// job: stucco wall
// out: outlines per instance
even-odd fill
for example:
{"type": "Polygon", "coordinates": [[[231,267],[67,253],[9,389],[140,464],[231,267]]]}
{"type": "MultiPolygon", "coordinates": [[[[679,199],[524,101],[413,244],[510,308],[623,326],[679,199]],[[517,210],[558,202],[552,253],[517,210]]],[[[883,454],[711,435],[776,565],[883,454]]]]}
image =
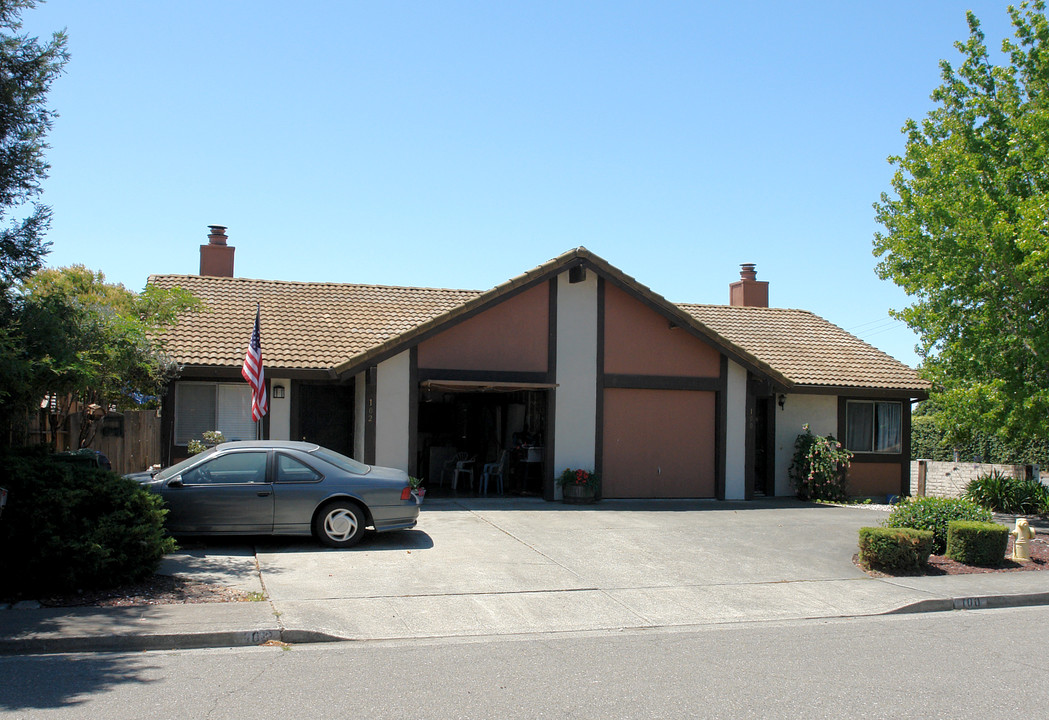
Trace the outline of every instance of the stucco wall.
{"type": "Polygon", "coordinates": [[[409,428],[410,410],[409,405],[410,371],[409,352],[405,351],[378,365],[376,392],[376,465],[391,467],[407,471],[409,467],[409,428]]]}
{"type": "Polygon", "coordinates": [[[786,395],[783,409],[776,405],[775,433],[775,495],[793,495],[788,473],[792,460],[795,439],[803,432],[803,425],[808,424],[812,432],[819,435],[833,434],[837,436],[837,397],[832,395],[786,395]]]}
{"type": "Polygon", "coordinates": [[[729,360],[728,367],[726,438],[725,499],[743,499],[745,495],[746,465],[746,410],[747,372],[745,368],[729,360]]]}
{"type": "MultiPolygon", "coordinates": [[[[569,283],[567,271],[557,278],[557,336],[555,410],[555,453],[553,471],[558,476],[566,467],[592,469],[595,465],[597,394],[597,281],[595,273],[589,272],[584,282],[569,283]]],[[[560,487],[555,492],[560,498],[560,487]]]]}
{"type": "Polygon", "coordinates": [[[273,440],[290,440],[290,425],[292,389],[292,384],[290,380],[272,377],[269,381],[269,397],[270,403],[269,416],[269,438],[273,440]],[[272,391],[273,385],[279,385],[283,387],[285,392],[285,398],[275,398],[272,391]]]}

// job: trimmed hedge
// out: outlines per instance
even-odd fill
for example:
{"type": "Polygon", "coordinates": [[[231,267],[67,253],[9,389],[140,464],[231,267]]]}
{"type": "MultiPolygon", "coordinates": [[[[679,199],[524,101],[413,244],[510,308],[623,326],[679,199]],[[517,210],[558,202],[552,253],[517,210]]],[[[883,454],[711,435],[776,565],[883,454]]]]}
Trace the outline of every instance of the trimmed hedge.
{"type": "Polygon", "coordinates": [[[160,498],[134,481],[110,471],[58,462],[48,456],[46,447],[10,449],[0,454],[0,485],[9,491],[8,503],[0,519],[0,594],[6,597],[109,587],[141,580],[153,573],[164,554],[175,549],[175,541],[165,534],[163,519],[166,514],[160,498]]]}
{"type": "Polygon", "coordinates": [[[933,548],[934,536],[931,531],[906,528],[864,527],[859,529],[859,560],[864,567],[869,568],[896,571],[906,571],[917,570],[926,564],[933,548]]]}
{"type": "Polygon", "coordinates": [[[960,498],[947,498],[922,497],[904,499],[893,508],[888,519],[883,523],[886,528],[909,528],[932,531],[934,535],[934,553],[942,554],[946,551],[948,523],[953,520],[965,520],[985,522],[991,522],[992,518],[991,512],[966,499],[960,498]]]}
{"type": "Polygon", "coordinates": [[[972,565],[997,566],[1003,562],[1009,538],[1009,529],[1004,525],[992,522],[952,521],[948,526],[947,556],[956,561],[972,565]]]}

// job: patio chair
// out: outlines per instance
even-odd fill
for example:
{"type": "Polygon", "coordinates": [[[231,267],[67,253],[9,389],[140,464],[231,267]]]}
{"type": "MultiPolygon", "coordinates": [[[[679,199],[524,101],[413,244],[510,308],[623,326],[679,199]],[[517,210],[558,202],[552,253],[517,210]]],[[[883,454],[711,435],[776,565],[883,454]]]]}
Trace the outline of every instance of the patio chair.
{"type": "MultiPolygon", "coordinates": [[[[455,468],[453,472],[452,481],[452,488],[453,492],[457,489],[457,485],[460,474],[464,474],[468,476],[467,484],[467,488],[472,488],[474,476],[474,471],[472,466],[475,461],[475,457],[468,456],[464,459],[458,459],[455,464],[455,468]]],[[[459,455],[466,455],[464,452],[459,455]]]]}
{"type": "Polygon", "coordinates": [[[484,464],[479,486],[479,493],[487,495],[489,479],[494,478],[496,481],[496,488],[499,495],[503,494],[503,479],[506,468],[508,457],[508,451],[503,449],[497,462],[484,464]]]}

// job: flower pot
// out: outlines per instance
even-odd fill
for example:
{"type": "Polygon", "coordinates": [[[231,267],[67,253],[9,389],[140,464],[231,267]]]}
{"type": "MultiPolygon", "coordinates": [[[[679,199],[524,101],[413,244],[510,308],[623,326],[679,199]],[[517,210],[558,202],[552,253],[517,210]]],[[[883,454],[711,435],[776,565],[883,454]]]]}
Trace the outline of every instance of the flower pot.
{"type": "Polygon", "coordinates": [[[594,489],[585,485],[574,485],[570,484],[563,487],[563,497],[565,503],[574,504],[581,504],[594,503],[596,500],[594,489]]]}

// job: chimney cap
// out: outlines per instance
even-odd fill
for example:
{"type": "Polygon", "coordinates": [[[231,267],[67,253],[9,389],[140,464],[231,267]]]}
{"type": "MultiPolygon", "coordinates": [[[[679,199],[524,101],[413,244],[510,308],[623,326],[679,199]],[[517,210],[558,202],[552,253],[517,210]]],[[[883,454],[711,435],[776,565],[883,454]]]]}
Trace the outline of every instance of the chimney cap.
{"type": "Polygon", "coordinates": [[[208,237],[210,245],[218,245],[222,246],[226,245],[227,237],[225,233],[227,226],[213,224],[208,226],[210,230],[208,237]]]}
{"type": "Polygon", "coordinates": [[[740,273],[741,279],[750,280],[756,280],[756,263],[740,263],[740,273]]]}

